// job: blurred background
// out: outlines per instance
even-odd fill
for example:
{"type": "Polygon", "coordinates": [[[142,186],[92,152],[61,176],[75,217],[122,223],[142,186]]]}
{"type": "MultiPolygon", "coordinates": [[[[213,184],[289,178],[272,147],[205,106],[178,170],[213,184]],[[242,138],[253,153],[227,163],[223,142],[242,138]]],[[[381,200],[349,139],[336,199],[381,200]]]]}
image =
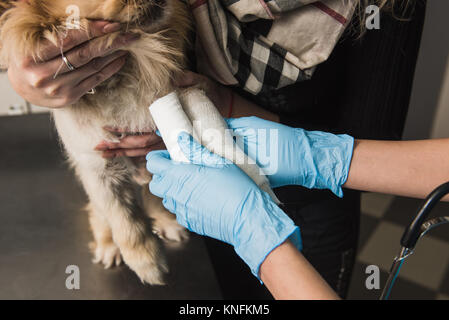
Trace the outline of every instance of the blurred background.
{"type": "MultiPolygon", "coordinates": [[[[199,238],[194,237],[183,250],[168,246],[170,264],[177,266],[166,288],[149,289],[141,286],[133,274],[128,271],[120,269],[104,272],[101,267],[91,265],[87,245],[90,238],[86,216],[80,212],[86,200],[83,192],[64,163],[60,147],[47,110],[27,103],[12,90],[5,72],[0,72],[0,139],[1,143],[0,172],[0,299],[17,298],[150,298],[219,299],[221,294],[204,246],[199,238]],[[79,292],[65,290],[65,266],[76,263],[81,264],[85,288],[79,292]],[[201,267],[193,262],[202,260],[201,267]]],[[[449,29],[447,23],[448,1],[428,1],[426,19],[404,135],[404,139],[417,139],[449,137],[449,40],[449,29]]],[[[367,290],[365,286],[365,267],[372,264],[379,266],[381,273],[381,287],[385,281],[389,268],[399,248],[399,240],[404,229],[414,216],[422,201],[379,194],[363,193],[361,231],[358,256],[349,293],[350,299],[377,299],[381,290],[367,290]]],[[[449,227],[443,227],[432,232],[419,242],[415,253],[404,266],[392,294],[392,299],[449,299],[449,227]]],[[[449,215],[449,204],[438,204],[437,215],[449,215]]]]}

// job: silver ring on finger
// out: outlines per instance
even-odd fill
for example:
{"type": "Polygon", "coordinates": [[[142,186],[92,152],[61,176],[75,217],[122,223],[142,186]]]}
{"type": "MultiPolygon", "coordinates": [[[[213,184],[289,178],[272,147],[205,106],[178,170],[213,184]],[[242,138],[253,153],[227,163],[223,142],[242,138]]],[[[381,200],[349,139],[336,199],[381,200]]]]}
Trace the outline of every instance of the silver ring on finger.
{"type": "Polygon", "coordinates": [[[96,89],[94,88],[93,88],[87,92],[87,94],[94,95],[96,93],[96,89]]]}
{"type": "Polygon", "coordinates": [[[70,62],[64,54],[65,53],[61,53],[62,59],[65,64],[70,72],[71,71],[72,71],[76,69],[70,62]]]}

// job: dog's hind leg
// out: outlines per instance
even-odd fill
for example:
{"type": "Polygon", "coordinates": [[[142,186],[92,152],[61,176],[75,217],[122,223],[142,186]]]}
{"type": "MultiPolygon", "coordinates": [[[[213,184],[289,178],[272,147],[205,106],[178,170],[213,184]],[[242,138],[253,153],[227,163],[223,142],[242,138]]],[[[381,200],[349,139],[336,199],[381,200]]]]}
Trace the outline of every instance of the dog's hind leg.
{"type": "Polygon", "coordinates": [[[100,263],[104,265],[105,269],[115,266],[119,266],[121,264],[122,260],[119,248],[114,242],[112,236],[112,232],[108,221],[100,214],[98,209],[96,209],[92,203],[90,203],[86,208],[89,214],[89,221],[94,237],[94,241],[89,244],[89,246],[94,256],[93,263],[100,263]]]}
{"type": "Polygon", "coordinates": [[[146,217],[138,202],[130,173],[125,162],[119,158],[105,162],[101,157],[84,157],[81,163],[76,164],[76,169],[93,206],[98,214],[106,220],[111,228],[113,241],[119,248],[125,262],[139,277],[142,281],[151,284],[163,284],[163,275],[167,270],[165,260],[160,251],[159,239],[152,233],[150,220],[146,217]]]}
{"type": "Polygon", "coordinates": [[[133,178],[136,183],[141,186],[142,204],[146,215],[152,219],[152,224],[153,232],[158,235],[161,239],[178,242],[188,239],[188,231],[183,227],[177,223],[175,215],[166,210],[162,204],[162,199],[154,195],[149,192],[149,183],[153,176],[148,172],[144,163],[138,163],[134,169],[133,178]]]}
{"type": "Polygon", "coordinates": [[[155,196],[149,192],[148,184],[142,187],[142,198],[144,209],[149,217],[153,218],[153,230],[161,239],[179,242],[185,240],[189,238],[188,232],[185,228],[178,224],[176,220],[176,216],[165,209],[162,204],[162,199],[155,196]]]}

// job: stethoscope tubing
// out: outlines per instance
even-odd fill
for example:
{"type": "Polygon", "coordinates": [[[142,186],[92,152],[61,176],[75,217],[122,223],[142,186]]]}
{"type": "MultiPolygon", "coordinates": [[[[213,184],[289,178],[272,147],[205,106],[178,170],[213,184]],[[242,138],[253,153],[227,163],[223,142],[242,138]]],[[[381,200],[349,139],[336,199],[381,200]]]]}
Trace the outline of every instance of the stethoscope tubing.
{"type": "Polygon", "coordinates": [[[449,194],[449,182],[447,182],[434,189],[425,200],[414,219],[405,230],[400,241],[401,245],[401,249],[399,255],[395,258],[391,267],[389,275],[379,300],[387,300],[389,297],[398,275],[406,258],[413,254],[416,245],[419,239],[425,235],[429,231],[434,228],[444,224],[449,223],[449,217],[438,217],[425,221],[435,206],[445,195],[449,194]]]}

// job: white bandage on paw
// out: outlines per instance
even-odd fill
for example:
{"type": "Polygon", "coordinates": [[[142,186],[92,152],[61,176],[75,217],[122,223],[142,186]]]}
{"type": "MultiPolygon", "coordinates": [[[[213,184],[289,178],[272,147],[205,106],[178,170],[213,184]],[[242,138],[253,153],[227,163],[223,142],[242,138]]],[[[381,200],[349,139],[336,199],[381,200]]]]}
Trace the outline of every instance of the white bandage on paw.
{"type": "Polygon", "coordinates": [[[188,160],[178,145],[178,136],[180,132],[184,131],[192,135],[193,135],[193,127],[191,122],[185,113],[180,102],[177,93],[173,92],[155,101],[149,108],[150,112],[170,155],[173,160],[181,162],[190,162],[188,160]]]}
{"type": "Polygon", "coordinates": [[[180,97],[174,92],[155,101],[149,108],[151,114],[156,125],[157,126],[172,159],[181,162],[189,162],[178,145],[178,135],[182,130],[192,135],[198,142],[202,144],[211,151],[233,162],[243,170],[260,188],[268,193],[277,204],[279,201],[270,187],[269,182],[263,171],[257,166],[256,162],[249,158],[235,143],[225,121],[212,102],[202,90],[193,88],[180,92],[180,97]]]}

